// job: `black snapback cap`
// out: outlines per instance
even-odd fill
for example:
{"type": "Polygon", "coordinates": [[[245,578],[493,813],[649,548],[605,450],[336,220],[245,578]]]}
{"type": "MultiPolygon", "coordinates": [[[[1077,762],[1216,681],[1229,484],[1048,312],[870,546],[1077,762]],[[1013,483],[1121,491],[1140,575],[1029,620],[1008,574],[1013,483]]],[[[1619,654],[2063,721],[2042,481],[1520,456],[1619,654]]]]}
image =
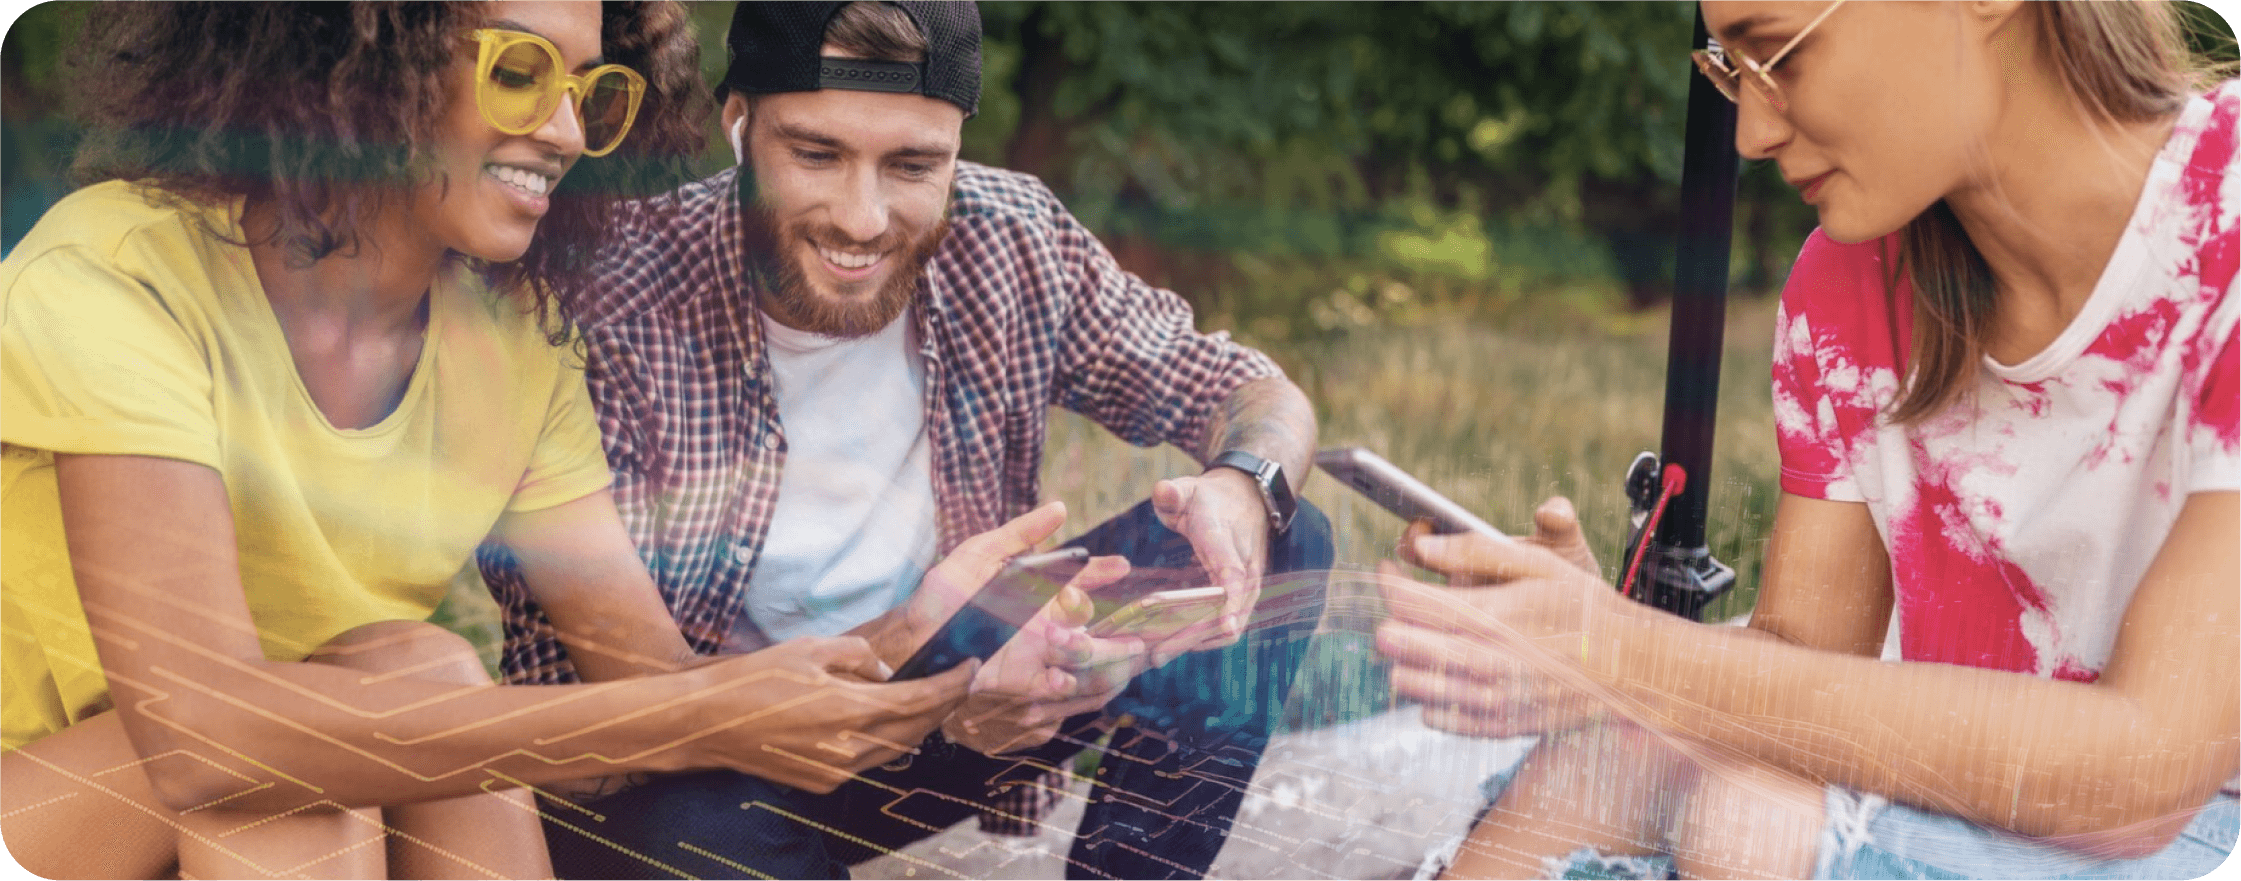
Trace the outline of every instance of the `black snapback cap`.
{"type": "Polygon", "coordinates": [[[901,0],[887,4],[901,8],[917,24],[929,44],[925,61],[915,64],[823,57],[824,31],[833,14],[847,2],[743,2],[737,3],[726,41],[728,68],[717,94],[732,90],[753,94],[810,91],[832,88],[921,94],[954,103],[969,117],[976,112],[981,73],[980,46],[982,27],[976,4],[964,0],[901,0]]]}

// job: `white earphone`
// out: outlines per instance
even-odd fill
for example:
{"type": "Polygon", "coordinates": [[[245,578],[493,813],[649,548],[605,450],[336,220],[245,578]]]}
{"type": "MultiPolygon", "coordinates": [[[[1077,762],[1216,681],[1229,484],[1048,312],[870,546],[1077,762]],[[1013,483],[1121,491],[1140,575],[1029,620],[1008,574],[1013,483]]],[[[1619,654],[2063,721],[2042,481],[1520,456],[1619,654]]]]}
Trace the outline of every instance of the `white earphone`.
{"type": "Polygon", "coordinates": [[[746,115],[742,114],[734,123],[729,134],[729,140],[734,152],[735,164],[744,165],[743,135],[744,127],[747,121],[746,115]]]}

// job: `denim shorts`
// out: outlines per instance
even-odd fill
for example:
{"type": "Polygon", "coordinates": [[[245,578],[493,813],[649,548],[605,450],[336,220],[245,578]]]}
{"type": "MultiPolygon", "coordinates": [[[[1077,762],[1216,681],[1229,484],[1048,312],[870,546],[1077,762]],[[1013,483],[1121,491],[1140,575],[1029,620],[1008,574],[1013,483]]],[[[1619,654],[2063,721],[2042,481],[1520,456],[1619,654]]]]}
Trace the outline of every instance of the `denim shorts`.
{"type": "Polygon", "coordinates": [[[1825,793],[1826,812],[1814,877],[1828,879],[1943,879],[1966,878],[2108,879],[2189,879],[2209,875],[2228,859],[2241,832],[2241,812],[2233,795],[2221,794],[2211,800],[2172,843],[2156,853],[2133,859],[2095,859],[1951,816],[1918,809],[1832,786],[1825,793]]]}
{"type": "MultiPolygon", "coordinates": [[[[2227,861],[2241,832],[2241,810],[2234,795],[2222,793],[2210,800],[2176,839],[2159,852],[2136,859],[2106,860],[2088,857],[1955,817],[1890,803],[1886,799],[1830,785],[1825,792],[1825,812],[1813,877],[1825,879],[1948,879],[1977,878],[2100,879],[2189,879],[2207,876],[2227,861]]],[[[1543,860],[1543,877],[1560,879],[1613,878],[1663,879],[1676,876],[1670,855],[1619,855],[1582,847],[1566,855],[1543,860]]],[[[1436,878],[1451,864],[1466,835],[1458,834],[1427,852],[1414,877],[1418,879],[1436,878]]],[[[1481,783],[1489,805],[1502,796],[1518,769],[1514,765],[1481,783]]]]}

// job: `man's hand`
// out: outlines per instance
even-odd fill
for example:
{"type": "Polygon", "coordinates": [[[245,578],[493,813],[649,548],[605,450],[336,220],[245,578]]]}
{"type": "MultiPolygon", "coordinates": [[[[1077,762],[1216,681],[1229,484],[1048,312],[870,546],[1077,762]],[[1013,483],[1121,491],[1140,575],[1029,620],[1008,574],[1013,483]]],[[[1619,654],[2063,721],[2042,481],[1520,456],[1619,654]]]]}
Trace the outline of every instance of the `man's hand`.
{"type": "MultiPolygon", "coordinates": [[[[1119,557],[1096,557],[999,651],[972,682],[970,700],[948,716],[943,727],[950,740],[991,755],[1047,742],[1066,717],[1102,707],[1153,660],[1137,640],[1099,640],[1081,630],[1092,610],[1084,591],[1098,589],[1129,573],[1127,562],[1119,557]]],[[[903,606],[860,629],[889,665],[900,665],[1013,558],[1030,550],[1055,533],[1065,520],[1065,505],[1053,501],[963,543],[932,569],[903,606]]]]}
{"type": "Polygon", "coordinates": [[[936,676],[909,682],[885,683],[889,670],[862,637],[799,638],[750,654],[723,657],[688,672],[711,683],[700,706],[700,729],[680,732],[680,741],[698,740],[710,763],[815,793],[828,793],[860,772],[910,752],[963,702],[978,663],[968,663],[936,676]]]}
{"type": "MultiPolygon", "coordinates": [[[[1223,587],[1228,598],[1220,615],[1204,626],[1210,633],[1195,648],[1216,648],[1235,643],[1250,623],[1251,613],[1258,604],[1270,536],[1269,514],[1256,481],[1246,473],[1224,466],[1199,475],[1159,481],[1152,494],[1155,512],[1166,527],[1186,537],[1213,585],[1223,587]]],[[[1190,445],[1201,462],[1211,462],[1226,450],[1242,450],[1281,466],[1293,491],[1304,487],[1315,452],[1317,433],[1313,407],[1301,389],[1282,376],[1267,376],[1238,385],[1220,403],[1208,421],[1203,435],[1190,445]]]]}
{"type": "Polygon", "coordinates": [[[1123,557],[1097,557],[983,666],[970,687],[971,697],[942,724],[946,738],[990,756],[1033,747],[1049,741],[1066,718],[1100,709],[1118,695],[1133,677],[1153,665],[1142,641],[1130,638],[1104,639],[1091,637],[1084,629],[1093,609],[1088,593],[1120,580],[1131,570],[1123,557]]]}
{"type": "Polygon", "coordinates": [[[1432,535],[1419,523],[1403,536],[1400,555],[1418,565],[1449,575],[1448,587],[1427,586],[1406,577],[1388,563],[1379,578],[1391,618],[1377,630],[1378,651],[1395,662],[1392,682],[1396,692],[1424,703],[1427,724],[1453,732],[1483,736],[1513,736],[1574,728],[1607,713],[1587,671],[1611,617],[1640,611],[1601,581],[1568,502],[1554,498],[1537,510],[1535,538],[1513,542],[1476,534],[1432,535]]]}
{"type": "Polygon", "coordinates": [[[1235,643],[1244,632],[1261,591],[1270,527],[1265,504],[1253,477],[1224,466],[1194,477],[1181,477],[1158,481],[1152,493],[1153,508],[1163,525],[1187,538],[1199,563],[1214,585],[1224,588],[1227,598],[1223,608],[1191,650],[1217,648],[1235,643]]]}
{"type": "Polygon", "coordinates": [[[1011,559],[1029,551],[1056,532],[1064,523],[1067,511],[1063,503],[1052,500],[992,530],[968,538],[928,572],[915,592],[898,608],[850,632],[869,638],[879,656],[891,666],[900,666],[991,579],[996,576],[1011,559]]]}

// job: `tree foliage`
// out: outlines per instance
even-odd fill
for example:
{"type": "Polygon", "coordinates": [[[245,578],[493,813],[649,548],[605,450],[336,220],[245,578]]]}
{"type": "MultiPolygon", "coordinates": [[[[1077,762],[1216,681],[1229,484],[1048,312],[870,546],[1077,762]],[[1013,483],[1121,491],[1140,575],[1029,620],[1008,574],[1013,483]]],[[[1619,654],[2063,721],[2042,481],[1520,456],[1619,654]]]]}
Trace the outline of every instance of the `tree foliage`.
{"type": "MultiPolygon", "coordinates": [[[[966,125],[966,157],[1041,175],[1136,269],[1190,292],[1199,276],[1295,258],[1394,264],[1409,272],[1444,274],[1469,284],[1543,284],[1548,280],[1598,275],[1643,303],[1661,296],[1672,254],[1694,5],[1683,1],[1443,3],[992,2],[981,4],[986,30],[982,112],[966,125]]],[[[3,52],[6,246],[59,192],[71,137],[54,68],[74,37],[81,3],[52,3],[28,9],[10,28],[3,52]]],[[[1768,168],[1745,173],[1738,208],[1738,278],[1760,288],[1776,282],[1813,218],[1768,168]]],[[[704,73],[712,83],[722,73],[729,4],[703,3],[692,11],[702,36],[704,73]]],[[[2213,12],[2188,5],[2199,47],[2231,63],[2232,32],[2213,12]]],[[[709,169],[728,163],[730,152],[711,124],[709,169]]]]}
{"type": "Polygon", "coordinates": [[[977,133],[1003,142],[1005,163],[1043,175],[1081,198],[1137,196],[1171,208],[1238,199],[1285,210],[1360,210],[1413,187],[1453,205],[1464,187],[1500,188],[1494,200],[1508,207],[1531,205],[1576,218],[1582,181],[1637,179],[1669,186],[1678,179],[1691,7],[1680,3],[1464,3],[1348,3],[1278,4],[1171,3],[1099,4],[991,3],[983,7],[992,46],[1007,56],[1010,108],[977,133]]]}
{"type": "Polygon", "coordinates": [[[1556,228],[1610,253],[1601,265],[1630,287],[1655,286],[1670,262],[1693,6],[1685,3],[1339,3],[984,4],[990,61],[991,100],[967,134],[975,157],[1043,175],[1094,225],[1116,235],[1154,239],[1160,248],[1338,256],[1371,253],[1397,229],[1452,240],[1462,213],[1465,237],[1518,239],[1515,248],[1479,240],[1489,259],[1446,253],[1457,266],[1559,260],[1530,250],[1556,228]]]}

